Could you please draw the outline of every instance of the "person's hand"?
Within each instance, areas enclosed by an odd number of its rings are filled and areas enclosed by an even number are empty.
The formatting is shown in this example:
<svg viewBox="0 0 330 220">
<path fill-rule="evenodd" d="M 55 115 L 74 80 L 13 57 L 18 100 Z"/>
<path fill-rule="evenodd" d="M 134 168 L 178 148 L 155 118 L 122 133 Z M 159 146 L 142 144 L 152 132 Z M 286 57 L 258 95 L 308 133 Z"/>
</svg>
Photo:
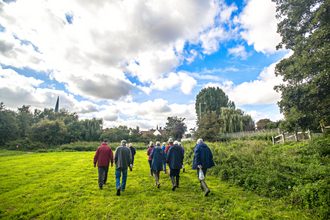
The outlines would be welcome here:
<svg viewBox="0 0 330 220">
<path fill-rule="evenodd" d="M 96 164 L 94 164 L 94 167 L 96 167 Z"/>
<path fill-rule="evenodd" d="M 199 167 L 197 168 L 202 169 L 202 166 L 200 165 L 197 166 Z"/>
</svg>

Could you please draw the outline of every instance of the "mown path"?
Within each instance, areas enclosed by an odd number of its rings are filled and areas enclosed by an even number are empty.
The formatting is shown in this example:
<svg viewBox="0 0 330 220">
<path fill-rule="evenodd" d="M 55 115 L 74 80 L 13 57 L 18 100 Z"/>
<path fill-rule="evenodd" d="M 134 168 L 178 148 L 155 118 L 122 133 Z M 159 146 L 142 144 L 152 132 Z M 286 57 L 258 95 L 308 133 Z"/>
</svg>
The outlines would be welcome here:
<svg viewBox="0 0 330 220">
<path fill-rule="evenodd" d="M 94 152 L 67 152 L 17 155 L 0 157 L 0 219 L 7 219 L 315 219 L 305 211 L 293 209 L 292 207 L 284 205 L 281 201 L 275 201 L 261 197 L 221 181 L 214 176 L 207 176 L 207 183 L 211 191 L 209 197 L 204 197 L 202 192 L 199 188 L 196 172 L 187 167 L 185 173 L 181 173 L 180 188 L 173 192 L 171 183 L 167 175 L 162 173 L 160 177 L 161 189 L 156 188 L 154 179 L 150 175 L 146 151 L 137 151 L 133 172 L 128 171 L 128 180 L 126 189 L 120 197 L 116 196 L 114 169 L 110 167 L 108 181 L 103 190 L 98 190 L 97 177 L 97 168 L 93 168 L 93 160 Z"/>
</svg>

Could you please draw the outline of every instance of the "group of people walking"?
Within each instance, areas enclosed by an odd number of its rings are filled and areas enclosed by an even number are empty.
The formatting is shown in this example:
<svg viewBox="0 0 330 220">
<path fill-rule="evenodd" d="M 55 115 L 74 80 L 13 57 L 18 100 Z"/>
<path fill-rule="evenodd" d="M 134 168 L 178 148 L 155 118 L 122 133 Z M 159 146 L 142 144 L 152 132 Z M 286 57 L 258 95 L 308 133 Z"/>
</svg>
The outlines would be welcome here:
<svg viewBox="0 0 330 220">
<path fill-rule="evenodd" d="M 111 167 L 113 167 L 113 160 L 115 163 L 115 172 L 117 196 L 120 196 L 120 192 L 125 190 L 126 186 L 127 174 L 128 167 L 132 171 L 134 160 L 134 156 L 136 152 L 131 143 L 129 147 L 126 146 L 127 143 L 125 139 L 121 141 L 121 146 L 117 147 L 114 157 L 113 152 L 111 148 L 107 145 L 108 140 L 104 140 L 102 144 L 96 151 L 94 158 L 94 167 L 96 167 L 96 162 L 98 167 L 98 181 L 99 187 L 102 191 L 104 185 L 107 180 L 108 168 L 111 161 Z M 122 176 L 122 180 L 120 184 L 121 175 Z"/>
<path fill-rule="evenodd" d="M 149 147 L 147 151 L 149 166 L 150 164 L 150 173 L 155 179 L 157 188 L 160 188 L 160 172 L 163 171 L 169 175 L 173 185 L 172 189 L 174 192 L 176 188 L 179 188 L 180 172 L 181 168 L 185 173 L 185 169 L 183 165 L 184 153 L 184 149 L 178 141 L 173 142 L 172 138 L 169 138 L 167 147 L 165 141 L 161 147 L 159 141 L 156 142 L 156 146 L 153 142 L 149 142 Z M 108 168 L 111 161 L 111 168 L 113 165 L 113 159 L 115 162 L 115 172 L 117 196 L 119 196 L 121 191 L 124 191 L 126 187 L 127 173 L 128 167 L 132 171 L 134 159 L 134 156 L 136 152 L 131 143 L 128 148 L 126 145 L 126 140 L 121 141 L 121 145 L 116 149 L 114 157 L 112 150 L 107 144 L 107 140 L 104 140 L 101 146 L 97 150 L 94 157 L 94 167 L 98 166 L 98 181 L 100 190 L 107 181 Z M 202 139 L 198 139 L 195 148 L 192 170 L 193 169 L 197 170 L 197 175 L 201 185 L 201 189 L 205 191 L 205 196 L 209 196 L 210 190 L 205 182 L 205 178 L 200 178 L 199 173 L 202 172 L 205 177 L 208 169 L 214 166 L 213 157 L 212 153 L 209 147 L 204 143 Z M 168 173 L 166 169 L 166 163 L 168 166 Z M 122 181 L 120 185 L 121 174 L 122 176 Z"/>
</svg>

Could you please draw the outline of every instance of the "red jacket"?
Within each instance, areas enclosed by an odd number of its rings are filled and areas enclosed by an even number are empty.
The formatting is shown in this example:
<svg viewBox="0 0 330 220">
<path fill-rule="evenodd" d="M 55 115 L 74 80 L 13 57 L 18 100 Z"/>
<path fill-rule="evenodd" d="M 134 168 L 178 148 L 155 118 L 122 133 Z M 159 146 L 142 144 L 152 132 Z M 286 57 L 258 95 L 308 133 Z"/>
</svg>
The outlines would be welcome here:
<svg viewBox="0 0 330 220">
<path fill-rule="evenodd" d="M 170 143 L 166 146 L 165 150 L 165 154 L 167 154 L 171 146 L 172 147 L 173 146 L 173 142 L 168 142 Z"/>
<path fill-rule="evenodd" d="M 147 155 L 149 156 L 148 159 L 150 161 L 153 159 L 150 157 L 151 153 L 154 148 L 155 147 L 149 147 L 147 151 Z"/>
<path fill-rule="evenodd" d="M 95 165 L 97 161 L 98 163 L 98 167 L 107 166 L 109 166 L 109 162 L 111 159 L 111 164 L 113 164 L 113 152 L 111 148 L 106 144 L 108 143 L 102 143 L 102 144 L 97 150 L 94 157 L 94 163 Z"/>
</svg>

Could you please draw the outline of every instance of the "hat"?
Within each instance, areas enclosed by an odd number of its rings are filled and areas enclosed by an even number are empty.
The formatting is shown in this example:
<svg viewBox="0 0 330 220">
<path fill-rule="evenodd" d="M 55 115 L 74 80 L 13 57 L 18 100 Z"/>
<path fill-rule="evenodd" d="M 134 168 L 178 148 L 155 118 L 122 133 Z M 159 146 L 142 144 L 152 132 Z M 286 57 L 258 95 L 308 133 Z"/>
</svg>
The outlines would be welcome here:
<svg viewBox="0 0 330 220">
<path fill-rule="evenodd" d="M 127 141 L 126 140 L 122 140 L 121 143 L 127 143 Z"/>
<path fill-rule="evenodd" d="M 106 139 L 104 139 L 103 143 L 107 143 L 109 141 Z"/>
<path fill-rule="evenodd" d="M 173 142 L 172 138 L 169 138 L 168 142 Z"/>
</svg>

